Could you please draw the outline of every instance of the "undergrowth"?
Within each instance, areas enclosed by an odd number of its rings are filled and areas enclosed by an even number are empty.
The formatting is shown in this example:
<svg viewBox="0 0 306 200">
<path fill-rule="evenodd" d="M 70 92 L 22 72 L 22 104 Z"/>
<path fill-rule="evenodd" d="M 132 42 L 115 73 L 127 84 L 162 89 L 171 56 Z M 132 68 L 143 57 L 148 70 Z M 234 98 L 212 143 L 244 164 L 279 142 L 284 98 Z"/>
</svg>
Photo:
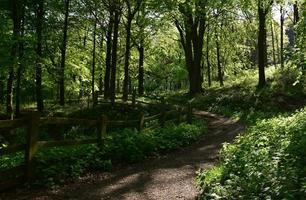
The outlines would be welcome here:
<svg viewBox="0 0 306 200">
<path fill-rule="evenodd" d="M 83 145 L 72 147 L 59 147 L 39 150 L 35 157 L 35 167 L 36 181 L 33 185 L 40 186 L 51 186 L 75 179 L 87 172 L 92 171 L 106 171 L 111 170 L 112 166 L 118 164 L 128 164 L 140 162 L 151 156 L 157 156 L 163 153 L 174 150 L 187 145 L 193 142 L 206 132 L 206 123 L 202 120 L 196 120 L 191 124 L 182 123 L 178 125 L 171 123 L 167 124 L 164 128 L 160 128 L 149 131 L 138 132 L 132 129 L 126 129 L 119 132 L 110 133 L 104 140 L 103 144 L 99 145 Z M 23 159 L 23 154 L 18 154 L 11 156 L 2 156 L 0 160 L 0 170 L 7 169 L 22 163 Z"/>
<path fill-rule="evenodd" d="M 230 80 L 226 87 L 222 88 L 213 88 L 206 91 L 205 95 L 198 96 L 193 102 L 194 106 L 239 119 L 248 125 L 248 130 L 237 138 L 233 144 L 225 144 L 221 152 L 220 163 L 211 169 L 199 171 L 196 178 L 196 182 L 202 193 L 199 199 L 276 199 L 287 199 L 291 200 L 300 199 L 305 199 L 306 195 L 306 110 L 306 85 L 305 78 L 299 70 L 292 68 L 287 68 L 283 70 L 268 70 L 268 87 L 258 90 L 255 83 L 256 73 L 254 72 L 247 73 L 236 80 Z"/>
<path fill-rule="evenodd" d="M 219 165 L 208 171 L 200 171 L 197 176 L 197 184 L 202 190 L 201 199 L 301 199 L 305 199 L 306 195 L 306 107 L 289 116 L 281 116 L 259 121 L 256 125 L 252 126 L 245 134 L 237 138 L 234 144 L 225 144 L 221 153 L 221 161 Z"/>
</svg>

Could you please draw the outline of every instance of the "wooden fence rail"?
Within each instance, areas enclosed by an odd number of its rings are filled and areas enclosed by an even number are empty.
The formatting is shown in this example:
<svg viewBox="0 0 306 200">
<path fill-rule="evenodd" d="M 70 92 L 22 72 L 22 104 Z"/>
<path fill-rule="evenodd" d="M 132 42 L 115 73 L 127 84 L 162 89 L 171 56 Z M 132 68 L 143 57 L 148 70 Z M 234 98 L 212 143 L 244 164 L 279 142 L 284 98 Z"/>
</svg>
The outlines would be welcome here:
<svg viewBox="0 0 306 200">
<path fill-rule="evenodd" d="M 22 183 L 34 181 L 34 164 L 33 159 L 38 150 L 42 148 L 47 148 L 63 146 L 74 145 L 101 143 L 103 142 L 103 138 L 107 135 L 107 128 L 130 127 L 137 128 L 139 132 L 155 128 L 159 126 L 164 126 L 165 122 L 171 120 L 175 120 L 180 123 L 186 119 L 189 121 L 190 117 L 192 114 L 192 108 L 187 109 L 181 108 L 174 110 L 166 111 L 164 106 L 161 113 L 147 117 L 142 113 L 137 120 L 117 121 L 109 120 L 107 116 L 103 115 L 96 120 L 50 117 L 40 117 L 40 113 L 36 112 L 31 113 L 27 116 L 25 118 L 13 120 L 0 120 L 0 128 L 13 129 L 23 127 L 27 129 L 26 144 L 14 145 L 0 149 L 0 156 L 1 156 L 24 151 L 25 156 L 25 160 L 24 164 L 0 172 L 0 177 L 6 177 L 10 176 L 15 177 L 14 179 L 6 180 L 0 184 L 0 191 L 10 188 Z M 46 125 L 83 125 L 89 127 L 96 127 L 98 131 L 97 138 L 92 138 L 80 140 L 74 139 L 55 141 L 39 141 L 39 128 Z M 149 127 L 145 127 L 146 123 L 152 122 L 158 120 L 158 125 L 156 123 Z"/>
</svg>

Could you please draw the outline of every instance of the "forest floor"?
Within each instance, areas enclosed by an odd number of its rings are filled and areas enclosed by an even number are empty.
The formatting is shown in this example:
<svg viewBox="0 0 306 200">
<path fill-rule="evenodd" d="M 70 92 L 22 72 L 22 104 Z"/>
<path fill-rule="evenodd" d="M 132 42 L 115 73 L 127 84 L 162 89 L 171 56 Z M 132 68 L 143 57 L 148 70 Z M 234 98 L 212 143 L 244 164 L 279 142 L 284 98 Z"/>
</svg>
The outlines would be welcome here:
<svg viewBox="0 0 306 200">
<path fill-rule="evenodd" d="M 28 190 L 22 189 L 0 194 L 0 200 L 12 199 L 16 200 L 27 199 L 47 200 L 52 199 L 58 200 L 63 199 L 69 199 L 112 200 L 120 199 L 121 200 L 147 200 L 196 199 L 199 192 L 195 185 L 195 175 L 198 170 L 210 168 L 218 162 L 218 155 L 223 143 L 232 141 L 237 135 L 245 130 L 245 126 L 237 121 L 202 111 L 197 111 L 196 114 L 207 119 L 209 123 L 209 130 L 201 139 L 191 146 L 155 159 L 151 159 L 144 162 L 126 167 L 119 167 L 110 173 L 90 174 L 81 178 L 76 182 L 60 187 L 47 190 Z"/>
</svg>

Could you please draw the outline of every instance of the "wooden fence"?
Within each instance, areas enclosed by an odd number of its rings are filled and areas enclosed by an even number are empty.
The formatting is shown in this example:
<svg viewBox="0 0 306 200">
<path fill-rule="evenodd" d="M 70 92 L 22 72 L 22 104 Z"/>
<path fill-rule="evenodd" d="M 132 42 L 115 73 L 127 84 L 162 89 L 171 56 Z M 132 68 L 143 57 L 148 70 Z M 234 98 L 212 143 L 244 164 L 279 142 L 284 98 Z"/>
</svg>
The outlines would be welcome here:
<svg viewBox="0 0 306 200">
<path fill-rule="evenodd" d="M 0 149 L 0 156 L 21 152 L 25 152 L 25 160 L 23 164 L 4 171 L 0 171 L 0 177 L 14 177 L 14 178 L 0 182 L 0 191 L 8 189 L 20 184 L 33 181 L 34 177 L 34 165 L 33 158 L 40 148 L 47 148 L 64 146 L 75 145 L 101 143 L 103 142 L 103 138 L 107 135 L 108 128 L 115 127 L 132 127 L 137 128 L 140 133 L 145 130 L 156 128 L 158 126 L 164 126 L 165 122 L 172 120 L 176 121 L 179 123 L 186 121 L 190 122 L 192 117 L 192 110 L 190 105 L 188 109 L 184 108 L 177 108 L 173 110 L 167 111 L 165 106 L 164 106 L 161 113 L 147 117 L 142 114 L 140 116 L 137 120 L 121 121 L 111 121 L 106 115 L 102 115 L 99 119 L 93 120 L 83 119 L 48 117 L 41 117 L 38 112 L 29 113 L 25 118 L 13 120 L 0 120 L 0 129 L 8 129 L 25 128 L 27 129 L 26 144 L 10 146 Z M 39 128 L 46 125 L 82 125 L 88 127 L 96 127 L 98 131 L 97 137 L 88 139 L 78 140 L 74 139 L 54 141 L 39 141 Z M 146 123 L 158 120 L 157 125 L 146 127 Z M 21 177 L 17 175 L 21 173 Z"/>
</svg>

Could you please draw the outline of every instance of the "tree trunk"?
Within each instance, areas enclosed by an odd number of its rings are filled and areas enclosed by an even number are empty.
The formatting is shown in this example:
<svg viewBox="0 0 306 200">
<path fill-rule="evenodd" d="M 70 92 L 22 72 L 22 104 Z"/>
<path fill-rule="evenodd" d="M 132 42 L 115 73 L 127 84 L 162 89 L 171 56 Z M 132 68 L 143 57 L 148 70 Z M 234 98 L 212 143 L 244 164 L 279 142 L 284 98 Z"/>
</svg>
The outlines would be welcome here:
<svg viewBox="0 0 306 200">
<path fill-rule="evenodd" d="M 102 60 L 100 66 L 99 81 L 99 95 L 102 95 L 103 89 L 103 66 L 102 62 L 103 64 Z M 103 35 L 102 33 L 101 40 L 101 48 L 100 46 L 101 52 L 101 56 L 102 58 L 100 59 L 103 59 L 103 51 L 104 45 L 103 47 L 104 41 Z"/>
<path fill-rule="evenodd" d="M 144 95 L 144 49 L 143 44 L 140 44 L 140 47 L 138 48 L 139 56 L 139 63 L 138 68 L 139 66 L 138 72 L 139 70 L 138 75 L 138 92 L 140 96 Z"/>
<path fill-rule="evenodd" d="M 11 5 L 12 5 L 12 9 L 13 29 L 13 40 L 11 52 L 11 60 L 12 60 L 11 64 L 9 68 L 9 74 L 7 82 L 7 93 L 6 106 L 7 114 L 9 114 L 12 120 L 13 118 L 13 91 L 14 73 L 14 69 L 16 68 L 18 56 L 18 41 L 20 34 L 20 2 L 17 0 L 12 0 Z"/>
<path fill-rule="evenodd" d="M 19 46 L 19 63 L 17 71 L 17 75 L 16 90 L 16 116 L 19 116 L 20 114 L 20 108 L 21 100 L 20 102 L 21 94 L 21 84 L 22 72 L 24 68 L 24 44 L 23 40 L 24 36 L 25 15 L 24 5 L 21 5 L 21 12 L 20 31 L 20 37 L 21 39 L 18 44 Z"/>
<path fill-rule="evenodd" d="M 43 23 L 44 9 L 44 4 L 43 0 L 40 0 L 38 3 L 37 16 L 36 35 L 37 33 L 36 50 L 37 57 L 36 64 L 36 94 L 37 110 L 41 112 L 42 112 L 44 108 L 42 92 L 42 59 L 43 55 L 42 50 L 42 32 L 43 26 L 42 28 Z"/>
<path fill-rule="evenodd" d="M 218 79 L 221 87 L 225 86 L 224 85 L 223 80 L 223 75 L 221 63 L 220 47 L 220 44 L 218 40 L 218 36 L 216 36 L 216 43 L 217 57 L 218 73 Z"/>
<path fill-rule="evenodd" d="M 209 57 L 210 59 L 209 48 L 209 34 L 207 31 L 206 44 L 206 57 L 207 67 L 208 83 L 209 87 L 211 87 L 211 66 L 210 61 Z"/>
<path fill-rule="evenodd" d="M 299 20 L 299 12 L 298 5 L 298 1 L 295 1 L 295 3 L 293 7 L 294 7 L 294 24 L 297 24 Z"/>
<path fill-rule="evenodd" d="M 281 28 L 281 40 L 280 38 L 281 42 L 280 40 L 281 45 L 280 50 L 281 66 L 282 70 L 284 67 L 284 15 L 283 8 L 281 5 L 280 12 L 280 20 L 281 26 L 280 24 Z"/>
<path fill-rule="evenodd" d="M 92 100 L 94 103 L 95 99 L 95 73 L 96 57 L 96 33 L 97 21 L 95 21 L 94 24 L 93 38 L 93 42 L 92 59 Z"/>
<path fill-rule="evenodd" d="M 259 76 L 259 80 L 258 87 L 261 88 L 266 86 L 265 71 L 265 69 L 267 61 L 267 54 L 266 35 L 266 13 L 264 9 L 259 5 L 258 6 L 259 23 L 258 42 L 258 64 Z"/>
<path fill-rule="evenodd" d="M 276 69 L 277 66 L 276 65 L 276 59 L 275 46 L 275 42 L 274 31 L 273 18 L 271 21 L 271 29 L 272 43 L 272 47 L 273 59 L 273 63 Z"/>
<path fill-rule="evenodd" d="M 110 94 L 112 103 L 116 102 L 115 101 L 116 91 L 116 76 L 117 58 L 118 38 L 119 34 L 119 32 L 120 14 L 118 10 L 115 11 L 114 24 L 114 32 L 112 50 L 112 59 L 111 72 L 110 89 Z"/>
<path fill-rule="evenodd" d="M 185 30 L 184 30 L 177 20 L 176 22 L 176 26 L 180 34 L 181 40 L 180 40 L 182 44 L 185 54 L 186 67 L 188 71 L 189 81 L 189 91 L 190 95 L 194 95 L 202 92 L 202 85 L 203 79 L 201 71 L 201 64 L 202 56 L 203 52 L 202 52 L 205 28 L 205 17 L 201 16 L 197 16 L 196 19 L 193 19 L 193 16 L 185 13 L 185 18 L 184 22 Z"/>
<path fill-rule="evenodd" d="M 65 16 L 63 30 L 63 38 L 61 50 L 61 58 L 60 73 L 59 78 L 60 76 L 60 105 L 64 106 L 65 104 L 65 66 L 66 56 L 67 38 L 68 26 L 69 8 L 69 1 L 71 0 L 65 0 Z"/>
<path fill-rule="evenodd" d="M 110 11 L 109 22 L 106 37 L 106 49 L 107 47 L 106 54 L 106 65 L 104 81 L 104 98 L 106 99 L 110 97 L 110 77 L 111 71 L 112 53 L 112 43 L 113 43 L 112 39 L 114 22 L 113 19 L 113 11 Z"/>
<path fill-rule="evenodd" d="M 130 12 L 127 20 L 126 31 L 126 37 L 125 56 L 124 73 L 123 91 L 123 101 L 127 101 L 128 100 L 129 84 L 129 67 L 130 51 L 131 29 L 132 17 L 129 15 L 131 15 Z"/>
</svg>

